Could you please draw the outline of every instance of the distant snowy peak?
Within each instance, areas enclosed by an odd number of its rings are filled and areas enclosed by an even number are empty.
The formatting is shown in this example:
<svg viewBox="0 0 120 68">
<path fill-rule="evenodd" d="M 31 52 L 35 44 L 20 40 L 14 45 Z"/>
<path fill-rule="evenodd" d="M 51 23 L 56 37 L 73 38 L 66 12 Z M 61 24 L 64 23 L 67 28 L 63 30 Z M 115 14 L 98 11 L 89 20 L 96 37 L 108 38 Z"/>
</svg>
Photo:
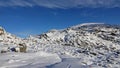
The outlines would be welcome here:
<svg viewBox="0 0 120 68">
<path fill-rule="evenodd" d="M 105 24 L 103 23 L 84 23 L 79 25 L 82 25 L 80 26 L 89 25 L 100 24 Z"/>
<path fill-rule="evenodd" d="M 80 24 L 72 27 L 73 28 L 84 26 L 96 25 L 101 25 L 102 24 L 103 25 L 105 23 L 82 23 L 84 24 Z"/>
<path fill-rule="evenodd" d="M 80 24 L 79 26 L 83 26 L 92 25 L 96 25 L 105 24 L 103 23 L 82 23 L 84 24 Z"/>
</svg>

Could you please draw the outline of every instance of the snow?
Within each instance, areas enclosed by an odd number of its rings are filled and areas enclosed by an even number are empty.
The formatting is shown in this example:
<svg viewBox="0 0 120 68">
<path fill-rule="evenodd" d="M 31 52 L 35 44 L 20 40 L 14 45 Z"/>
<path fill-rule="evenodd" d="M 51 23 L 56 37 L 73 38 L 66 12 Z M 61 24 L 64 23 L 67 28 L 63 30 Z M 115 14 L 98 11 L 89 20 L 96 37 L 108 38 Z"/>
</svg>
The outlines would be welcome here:
<svg viewBox="0 0 120 68">
<path fill-rule="evenodd" d="M 61 63 L 60 61 L 60 63 L 49 66 L 47 67 L 50 68 L 77 68 L 82 67 L 80 68 L 85 67 L 79 63 L 81 60 L 82 59 L 77 58 L 73 58 L 68 56 L 64 56 L 64 58 L 63 58 Z"/>
<path fill-rule="evenodd" d="M 0 53 L 0 68 L 119 68 L 120 66 L 120 29 L 116 28 L 117 27 L 109 26 L 109 29 L 105 24 L 99 23 L 85 23 L 83 24 L 82 24 L 65 29 L 61 30 L 56 30 L 54 29 L 50 31 L 40 35 L 36 36 L 31 36 L 25 39 L 20 38 L 7 32 L 2 35 L 0 35 L 0 51 L 3 50 L 7 51 L 8 47 L 17 47 L 19 43 L 25 43 L 27 46 L 27 51 L 26 53 L 14 52 Z M 15 48 L 18 50 L 19 50 L 19 48 Z"/>
<path fill-rule="evenodd" d="M 100 24 L 105 24 L 103 23 L 84 23 L 79 25 L 82 25 L 80 26 L 89 25 Z"/>
<path fill-rule="evenodd" d="M 97 25 L 101 24 L 105 24 L 103 23 L 84 23 L 76 26 L 71 27 L 74 28 L 84 26 L 95 25 L 99 24 Z"/>
<path fill-rule="evenodd" d="M 35 53 L 11 53 L 1 54 L 0 59 L 0 68 L 37 68 L 44 67 L 57 63 L 61 62 L 61 58 L 58 58 L 60 57 L 56 54 L 52 54 L 44 52 L 37 52 Z"/>
</svg>

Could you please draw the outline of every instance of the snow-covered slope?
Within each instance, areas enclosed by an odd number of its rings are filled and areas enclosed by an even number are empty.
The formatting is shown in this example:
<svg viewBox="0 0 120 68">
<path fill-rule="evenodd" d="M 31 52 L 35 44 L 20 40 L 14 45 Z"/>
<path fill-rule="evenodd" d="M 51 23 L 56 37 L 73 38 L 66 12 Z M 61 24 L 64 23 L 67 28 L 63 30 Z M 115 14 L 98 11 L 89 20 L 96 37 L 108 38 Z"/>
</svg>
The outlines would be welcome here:
<svg viewBox="0 0 120 68">
<path fill-rule="evenodd" d="M 104 46 L 111 47 L 109 46 L 113 47 L 115 46 L 116 48 L 117 44 L 119 47 L 120 41 L 120 28 L 119 26 L 115 26 L 103 24 L 97 23 L 91 23 L 87 24 L 83 24 L 71 27 L 66 29 L 60 30 L 52 30 L 46 33 L 36 36 L 35 38 L 40 40 L 41 42 L 39 43 L 50 44 L 58 44 L 71 46 L 80 47 L 93 47 L 102 45 Z"/>
<path fill-rule="evenodd" d="M 5 67 L 12 68 L 10 67 L 21 68 L 28 68 L 32 67 L 39 68 L 78 68 L 119 68 L 120 66 L 120 26 L 118 25 L 112 25 L 97 23 L 86 23 L 82 24 L 70 27 L 65 29 L 59 30 L 53 29 L 47 32 L 40 35 L 32 36 L 27 37 L 29 38 L 23 39 L 16 37 L 18 38 L 16 38 L 9 33 L 6 32 L 2 35 L 6 35 L 4 36 L 0 35 L 0 36 L 3 40 L 2 36 L 7 38 L 4 40 L 10 40 L 7 45 L 15 45 L 22 42 L 26 43 L 28 47 L 27 48 L 27 53 L 23 54 L 19 53 L 11 53 L 1 54 L 1 58 L 6 56 L 6 58 L 4 59 L 0 59 L 0 67 Z M 4 46 L 5 45 L 5 41 L 3 41 L 1 42 L 0 43 L 2 44 L 0 47 Z M 14 43 L 14 44 L 11 43 L 12 39 Z M 3 61 L 6 64 L 2 64 Z M 8 36 L 12 37 L 9 39 Z M 17 64 L 17 67 L 14 65 Z M 43 63 L 43 67 L 42 65 Z M 44 57 L 46 58 L 43 58 Z"/>
<path fill-rule="evenodd" d="M 54 67 L 59 68 L 62 66 L 66 68 L 68 67 L 73 68 L 79 68 L 80 66 L 86 68 L 92 67 L 93 68 L 104 67 L 102 68 L 108 67 L 110 68 L 119 67 L 120 62 L 117 60 L 120 60 L 120 26 L 118 25 L 112 25 L 96 23 L 86 23 L 79 25 L 70 27 L 66 29 L 58 30 L 56 30 L 54 29 L 40 35 L 35 36 L 31 36 L 27 39 L 26 40 L 27 42 L 31 42 L 33 43 L 29 43 L 31 51 L 43 51 L 52 53 L 56 53 L 60 56 L 63 61 L 59 64 L 51 66 L 49 67 L 56 68 Z M 74 57 L 79 58 L 79 59 L 78 63 L 77 61 L 75 62 L 80 64 L 76 64 L 70 63 L 69 59 L 65 59 L 62 57 L 61 56 L 63 55 L 68 55 Z M 74 61 L 72 60 L 73 62 L 77 59 L 74 59 Z M 70 58 L 72 59 L 73 58 L 69 57 Z M 66 64 L 63 63 L 66 62 Z M 65 60 L 67 61 L 64 61 Z M 76 66 L 78 67 L 75 67 Z"/>
<path fill-rule="evenodd" d="M 12 47 L 19 45 L 17 44 L 22 43 L 22 39 L 10 33 L 6 32 L 4 28 L 0 27 L 0 50 L 4 47 L 11 47 L 14 46 Z"/>
</svg>

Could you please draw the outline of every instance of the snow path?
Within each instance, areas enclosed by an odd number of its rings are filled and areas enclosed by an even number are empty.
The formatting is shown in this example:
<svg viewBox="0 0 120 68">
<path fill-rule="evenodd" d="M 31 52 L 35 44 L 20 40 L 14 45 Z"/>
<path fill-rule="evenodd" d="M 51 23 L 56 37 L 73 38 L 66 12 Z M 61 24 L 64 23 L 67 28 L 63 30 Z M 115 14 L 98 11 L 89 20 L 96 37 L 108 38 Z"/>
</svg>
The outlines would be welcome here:
<svg viewBox="0 0 120 68">
<path fill-rule="evenodd" d="M 51 65 L 46 68 L 88 68 L 80 63 L 81 59 L 79 58 L 77 58 L 69 56 L 62 56 L 62 62 Z"/>
<path fill-rule="evenodd" d="M 61 60 L 57 54 L 53 54 L 42 52 L 38 52 L 36 53 L 11 53 L 1 54 L 0 57 L 0 68 L 45 68 L 47 66 L 57 63 L 61 62 Z"/>
</svg>

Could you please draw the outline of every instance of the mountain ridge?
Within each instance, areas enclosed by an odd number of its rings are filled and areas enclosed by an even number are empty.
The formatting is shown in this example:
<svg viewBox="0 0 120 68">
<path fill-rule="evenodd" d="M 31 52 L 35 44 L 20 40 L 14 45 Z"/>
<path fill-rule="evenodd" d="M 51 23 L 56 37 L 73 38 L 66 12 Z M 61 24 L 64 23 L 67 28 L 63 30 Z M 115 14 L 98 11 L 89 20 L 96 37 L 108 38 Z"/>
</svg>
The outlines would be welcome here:
<svg viewBox="0 0 120 68">
<path fill-rule="evenodd" d="M 43 34 L 39 35 L 38 35 L 34 38 L 38 38 L 51 43 L 51 42 L 56 43 L 56 42 L 61 43 L 63 42 L 66 43 L 66 45 L 76 45 L 74 44 L 80 45 L 82 42 L 83 39 L 90 42 L 90 40 L 88 40 L 91 36 L 94 38 L 90 38 L 95 40 L 95 41 L 94 43 L 99 41 L 99 40 L 103 40 L 107 42 L 110 42 L 119 44 L 120 28 L 117 26 L 105 24 L 100 24 L 90 23 L 92 24 L 88 23 L 90 24 L 84 24 L 71 27 L 67 28 L 68 29 L 59 30 L 55 30 L 49 31 Z M 96 42 L 95 38 L 96 39 L 98 40 Z M 67 44 L 68 43 L 72 43 L 71 44 Z M 75 41 L 70 41 L 73 40 Z M 84 40 L 83 42 L 85 42 Z M 102 42 L 104 41 L 100 41 Z M 80 41 L 81 43 L 79 43 Z M 95 43 L 94 45 L 96 45 Z M 87 39 L 84 39 L 85 38 Z M 70 39 L 72 40 L 69 40 Z M 74 43 L 75 42 L 77 43 Z"/>
</svg>

